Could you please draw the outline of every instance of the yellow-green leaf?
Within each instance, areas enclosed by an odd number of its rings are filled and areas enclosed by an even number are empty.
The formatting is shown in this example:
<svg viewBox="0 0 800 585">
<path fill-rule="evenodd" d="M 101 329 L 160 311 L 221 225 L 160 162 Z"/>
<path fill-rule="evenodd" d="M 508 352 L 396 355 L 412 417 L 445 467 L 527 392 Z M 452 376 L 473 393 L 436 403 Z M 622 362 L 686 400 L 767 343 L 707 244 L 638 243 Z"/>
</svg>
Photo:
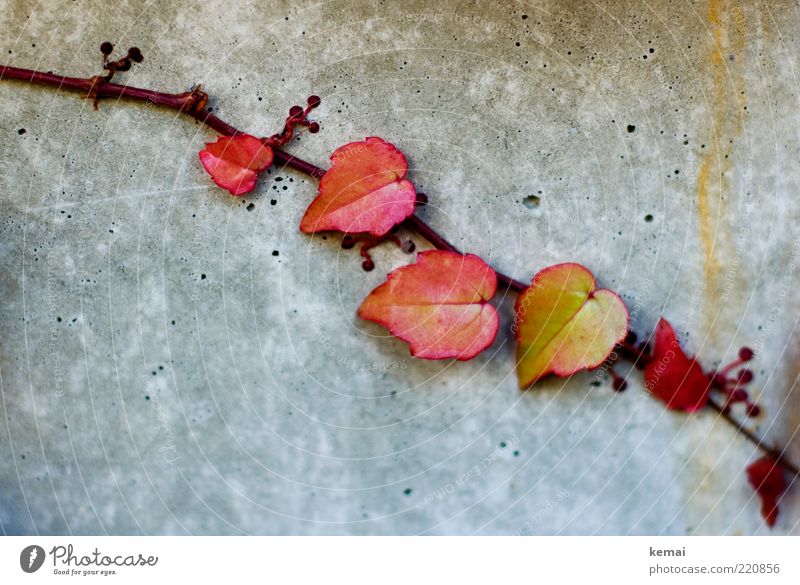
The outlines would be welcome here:
<svg viewBox="0 0 800 585">
<path fill-rule="evenodd" d="M 519 296 L 516 305 L 517 372 L 520 388 L 528 387 L 544 376 L 551 373 L 561 376 L 568 376 L 579 370 L 598 366 L 609 356 L 615 345 L 627 335 L 629 315 L 624 302 L 613 291 L 596 288 L 596 282 L 591 272 L 580 264 L 567 263 L 549 267 L 536 274 L 530 287 Z"/>
</svg>

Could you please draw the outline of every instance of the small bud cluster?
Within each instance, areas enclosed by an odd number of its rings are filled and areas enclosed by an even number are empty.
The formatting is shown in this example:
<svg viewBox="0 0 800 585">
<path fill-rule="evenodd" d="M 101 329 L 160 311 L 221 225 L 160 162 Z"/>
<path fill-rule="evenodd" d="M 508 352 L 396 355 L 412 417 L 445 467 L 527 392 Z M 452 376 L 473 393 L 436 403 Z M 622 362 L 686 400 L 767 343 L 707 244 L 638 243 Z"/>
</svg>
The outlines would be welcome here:
<svg viewBox="0 0 800 585">
<path fill-rule="evenodd" d="M 749 394 L 745 388 L 754 378 L 752 370 L 743 367 L 734 373 L 731 372 L 753 359 L 754 351 L 747 347 L 742 347 L 739 351 L 738 358 L 711 375 L 711 384 L 713 388 L 721 392 L 725 397 L 723 412 L 730 412 L 731 407 L 738 403 L 743 403 L 748 416 L 755 417 L 759 415 L 761 411 L 760 407 L 750 400 Z"/>
<path fill-rule="evenodd" d="M 375 264 L 369 252 L 369 250 L 385 241 L 390 241 L 394 243 L 404 252 L 408 254 L 413 253 L 416 248 L 416 244 L 410 240 L 401 240 L 395 233 L 398 228 L 396 225 L 392 232 L 379 237 L 372 236 L 368 234 L 345 234 L 341 242 L 341 249 L 352 249 L 358 242 L 362 242 L 360 253 L 363 258 L 362 267 L 365 271 L 371 271 L 375 268 Z"/>
<path fill-rule="evenodd" d="M 319 123 L 308 118 L 308 114 L 321 103 L 321 97 L 314 95 L 307 97 L 307 106 L 304 108 L 298 105 L 294 105 L 289 109 L 289 113 L 282 131 L 265 140 L 266 145 L 273 147 L 281 147 L 290 141 L 294 134 L 295 126 L 303 126 L 307 128 L 310 133 L 317 133 L 320 129 Z"/>
<path fill-rule="evenodd" d="M 111 60 L 110 56 L 114 49 L 114 45 L 110 42 L 106 41 L 100 45 L 100 50 L 103 56 L 103 68 L 108 72 L 105 77 L 105 81 L 110 81 L 117 71 L 124 72 L 130 70 L 132 63 L 141 63 L 144 59 L 140 49 L 136 47 L 129 48 L 126 55 L 116 60 Z"/>
</svg>

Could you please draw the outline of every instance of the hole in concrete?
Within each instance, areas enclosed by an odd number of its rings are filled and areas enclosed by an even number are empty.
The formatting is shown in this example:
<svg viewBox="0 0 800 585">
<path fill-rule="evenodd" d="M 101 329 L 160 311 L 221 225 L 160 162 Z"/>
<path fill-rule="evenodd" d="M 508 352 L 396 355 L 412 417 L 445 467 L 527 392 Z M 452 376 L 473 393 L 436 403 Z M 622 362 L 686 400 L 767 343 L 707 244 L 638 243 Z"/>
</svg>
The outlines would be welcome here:
<svg viewBox="0 0 800 585">
<path fill-rule="evenodd" d="M 648 223 L 653 221 L 653 215 L 651 214 L 646 214 L 644 218 L 645 222 L 649 222 Z"/>
<path fill-rule="evenodd" d="M 529 195 L 523 199 L 522 202 L 524 206 L 530 209 L 535 209 L 539 207 L 541 203 L 541 198 L 536 195 Z"/>
</svg>

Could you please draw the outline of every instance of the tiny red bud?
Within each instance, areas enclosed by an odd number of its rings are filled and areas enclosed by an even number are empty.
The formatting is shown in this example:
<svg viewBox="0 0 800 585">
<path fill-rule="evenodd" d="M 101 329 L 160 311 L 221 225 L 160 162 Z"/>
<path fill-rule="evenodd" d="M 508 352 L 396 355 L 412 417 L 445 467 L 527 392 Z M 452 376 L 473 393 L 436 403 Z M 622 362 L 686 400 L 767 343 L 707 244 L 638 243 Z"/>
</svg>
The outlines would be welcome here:
<svg viewBox="0 0 800 585">
<path fill-rule="evenodd" d="M 342 239 L 341 244 L 341 248 L 344 249 L 352 249 L 355 245 L 356 241 L 353 237 L 349 235 L 345 235 Z"/>
<path fill-rule="evenodd" d="M 713 386 L 720 389 L 724 389 L 727 383 L 727 379 L 723 374 L 719 373 L 715 373 L 711 378 L 711 382 Z"/>
<path fill-rule="evenodd" d="M 746 384 L 752 381 L 754 377 L 754 375 L 752 371 L 748 369 L 743 369 L 738 372 L 738 381 L 742 384 Z"/>
<path fill-rule="evenodd" d="M 746 401 L 748 399 L 748 395 L 746 391 L 742 389 L 737 389 L 732 392 L 730 396 L 730 402 L 734 402 L 733 403 Z"/>
<path fill-rule="evenodd" d="M 289 115 L 293 117 L 297 117 L 302 115 L 303 113 L 303 108 L 297 105 L 293 105 L 289 110 Z"/>
<path fill-rule="evenodd" d="M 316 95 L 312 95 L 308 97 L 307 102 L 309 107 L 311 108 L 315 108 L 320 105 L 321 101 L 320 97 Z"/>
<path fill-rule="evenodd" d="M 374 262 L 370 259 L 366 259 L 362 262 L 362 266 L 363 270 L 368 271 L 372 271 L 375 267 L 375 266 Z"/>
<path fill-rule="evenodd" d="M 756 404 L 752 404 L 748 406 L 747 411 L 747 415 L 751 417 L 757 417 L 760 415 L 761 411 L 760 407 Z"/>
<path fill-rule="evenodd" d="M 122 60 L 122 62 L 115 68 L 119 71 L 127 71 L 131 68 L 131 64 L 130 59 L 126 58 Z"/>
<path fill-rule="evenodd" d="M 751 348 L 747 347 L 742 347 L 739 351 L 739 358 L 744 361 L 750 361 L 754 356 L 754 352 Z"/>
<path fill-rule="evenodd" d="M 107 41 L 103 42 L 100 46 L 100 50 L 102 54 L 107 56 L 111 54 L 114 48 L 113 44 Z"/>
<path fill-rule="evenodd" d="M 320 129 L 319 123 L 315 122 L 311 122 L 308 126 L 308 128 L 309 132 L 313 133 L 317 133 Z"/>
<path fill-rule="evenodd" d="M 135 62 L 139 63 L 143 61 L 143 56 L 139 48 L 135 47 L 131 47 L 128 51 L 128 57 Z"/>
</svg>

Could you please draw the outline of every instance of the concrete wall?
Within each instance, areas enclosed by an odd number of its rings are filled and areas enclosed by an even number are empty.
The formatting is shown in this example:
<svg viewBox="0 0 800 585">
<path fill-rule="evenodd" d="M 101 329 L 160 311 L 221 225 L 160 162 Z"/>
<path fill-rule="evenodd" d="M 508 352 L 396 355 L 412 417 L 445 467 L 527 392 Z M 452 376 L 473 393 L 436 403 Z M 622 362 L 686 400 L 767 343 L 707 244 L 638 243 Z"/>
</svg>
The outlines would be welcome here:
<svg viewBox="0 0 800 585">
<path fill-rule="evenodd" d="M 425 362 L 409 357 L 407 346 L 354 316 L 359 302 L 391 269 L 411 259 L 388 245 L 375 252 L 377 270 L 364 274 L 356 253 L 338 249 L 339 236 L 302 236 L 296 227 L 317 183 L 291 170 L 274 167 L 249 197 L 234 198 L 212 185 L 196 154 L 214 133 L 172 112 L 129 102 L 102 101 L 99 111 L 75 95 L 4 81 L 0 83 L 0 407 L 0 525 L 4 533 L 531 534 L 746 534 L 767 532 L 743 470 L 756 451 L 711 412 L 688 416 L 671 413 L 643 393 L 640 376 L 620 395 L 591 372 L 545 382 L 522 394 L 515 388 L 509 297 L 502 301 L 503 328 L 494 345 L 471 363 Z M 291 105 L 318 93 L 321 133 L 302 136 L 289 150 L 322 166 L 336 146 L 377 134 L 407 153 L 413 181 L 432 201 L 421 215 L 454 242 L 523 281 L 545 265 L 573 259 L 588 266 L 634 308 L 633 329 L 648 332 L 662 312 L 687 335 L 686 346 L 712 368 L 747 344 L 757 349 L 755 392 L 766 413 L 752 427 L 783 445 L 790 442 L 799 427 L 797 320 L 798 162 L 798 8 L 790 2 L 751 3 L 728 0 L 633 2 L 257 2 L 7 1 L 1 11 L 0 62 L 85 77 L 99 72 L 101 41 L 140 47 L 146 60 L 122 78 L 134 85 L 179 92 L 202 82 L 222 118 L 256 135 L 275 133 Z M 785 500 L 775 533 L 799 533 L 800 488 Z"/>
</svg>

